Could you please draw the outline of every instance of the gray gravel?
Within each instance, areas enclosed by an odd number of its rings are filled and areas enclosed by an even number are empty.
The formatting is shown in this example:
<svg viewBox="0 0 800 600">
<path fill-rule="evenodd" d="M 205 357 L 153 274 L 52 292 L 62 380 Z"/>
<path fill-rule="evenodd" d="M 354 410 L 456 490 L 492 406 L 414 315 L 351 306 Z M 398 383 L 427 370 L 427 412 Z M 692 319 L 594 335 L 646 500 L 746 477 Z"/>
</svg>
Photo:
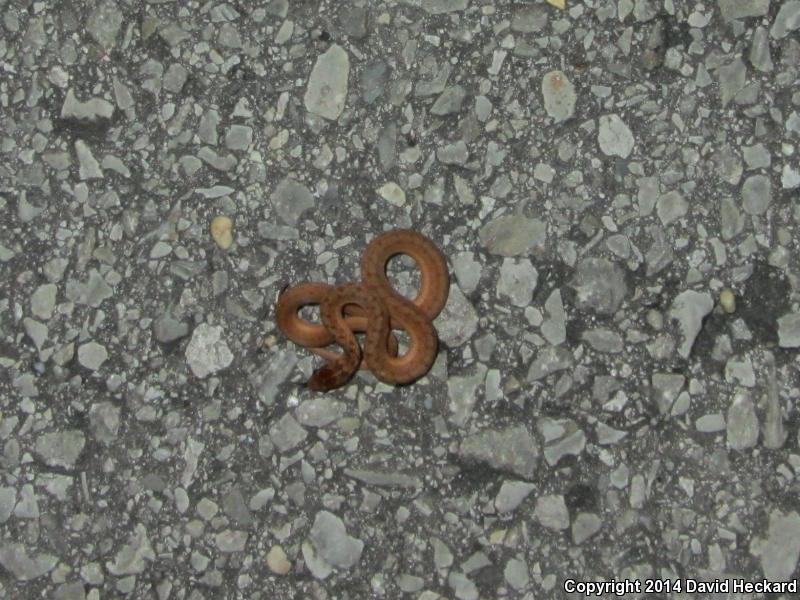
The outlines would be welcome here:
<svg viewBox="0 0 800 600">
<path fill-rule="evenodd" d="M 0 362 L 0 598 L 197 600 L 227 598 L 294 600 L 564 598 L 564 579 L 794 579 L 800 575 L 800 195 L 800 0 L 607 0 L 525 1 L 451 0 L 198 2 L 103 0 L 0 2 Z M 273 305 L 282 288 L 303 281 L 355 280 L 363 247 L 378 233 L 396 226 L 418 229 L 443 248 L 453 277 L 448 304 L 435 322 L 442 345 L 431 373 L 413 385 L 394 389 L 362 371 L 346 387 L 323 396 L 302 387 L 320 360 L 286 340 L 275 327 Z M 389 278 L 410 295 L 419 280 L 412 260 L 395 260 Z"/>
</svg>

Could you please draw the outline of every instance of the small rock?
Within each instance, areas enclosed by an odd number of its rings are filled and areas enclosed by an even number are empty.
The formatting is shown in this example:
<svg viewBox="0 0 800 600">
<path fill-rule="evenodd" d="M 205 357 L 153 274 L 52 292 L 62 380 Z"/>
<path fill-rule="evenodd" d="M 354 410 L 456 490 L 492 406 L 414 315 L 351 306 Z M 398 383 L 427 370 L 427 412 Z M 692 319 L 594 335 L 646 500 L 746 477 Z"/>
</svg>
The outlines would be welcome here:
<svg viewBox="0 0 800 600">
<path fill-rule="evenodd" d="M 98 370 L 107 359 L 108 354 L 104 346 L 96 342 L 89 342 L 78 346 L 78 362 L 84 367 L 93 371 Z"/>
<path fill-rule="evenodd" d="M 719 7 L 723 18 L 727 20 L 739 19 L 762 16 L 766 15 L 769 8 L 770 0 L 718 0 Z"/>
<path fill-rule="evenodd" d="M 178 63 L 174 63 L 168 68 L 163 77 L 163 88 L 168 91 L 176 94 L 180 93 L 188 79 L 189 73 L 187 69 L 182 65 Z"/>
<path fill-rule="evenodd" d="M 727 444 L 730 449 L 741 450 L 754 447 L 757 443 L 759 432 L 759 422 L 752 399 L 748 393 L 739 392 L 735 395 L 727 416 Z"/>
<path fill-rule="evenodd" d="M 182 338 L 188 335 L 189 331 L 189 326 L 186 322 L 179 321 L 169 314 L 165 313 L 154 321 L 153 326 L 154 334 L 158 342 L 166 344 Z"/>
<path fill-rule="evenodd" d="M 402 188 L 397 184 L 393 182 L 388 182 L 376 190 L 381 197 L 392 205 L 400 207 L 404 206 L 406 202 L 406 195 Z"/>
<path fill-rule="evenodd" d="M 622 352 L 624 345 L 623 339 L 618 333 L 606 328 L 598 327 L 583 332 L 581 339 L 589 344 L 596 351 L 608 353 L 618 353 Z"/>
<path fill-rule="evenodd" d="M 702 293 L 691 290 L 686 290 L 678 295 L 673 302 L 669 313 L 672 319 L 678 321 L 683 338 L 683 340 L 678 349 L 678 353 L 685 359 L 689 357 L 694 342 L 701 329 L 703 319 L 712 311 L 714 304 L 713 300 L 708 293 Z"/>
<path fill-rule="evenodd" d="M 515 590 L 523 590 L 529 583 L 530 579 L 528 565 L 524 560 L 517 558 L 511 558 L 506 564 L 504 571 L 504 578 Z"/>
<path fill-rule="evenodd" d="M 304 99 L 305 106 L 308 111 L 321 117 L 330 120 L 338 119 L 344 108 L 346 99 L 350 66 L 348 54 L 340 45 L 332 44 L 328 50 L 317 58 L 309 78 Z"/>
<path fill-rule="evenodd" d="M 469 4 L 469 0 L 425 0 L 420 2 L 421 8 L 430 14 L 435 15 L 465 10 Z"/>
<path fill-rule="evenodd" d="M 301 215 L 306 211 L 314 207 L 314 197 L 305 185 L 299 182 L 287 177 L 280 182 L 270 196 L 270 199 L 277 213 L 286 224 L 293 227 L 297 225 Z"/>
<path fill-rule="evenodd" d="M 577 97 L 573 85 L 563 72 L 556 70 L 548 73 L 543 77 L 541 87 L 546 113 L 557 123 L 564 121 L 572 117 L 574 114 Z"/>
<path fill-rule="evenodd" d="M 528 430 L 523 426 L 519 425 L 500 430 L 487 430 L 472 435 L 464 439 L 460 444 L 458 453 L 463 459 L 486 463 L 492 468 L 502 471 L 507 471 L 528 479 L 533 479 L 539 455 L 538 443 Z"/>
<path fill-rule="evenodd" d="M 107 445 L 109 445 L 116 441 L 120 424 L 120 408 L 109 401 L 98 402 L 91 405 L 89 412 L 89 420 L 92 433 L 95 439 Z"/>
<path fill-rule="evenodd" d="M 93 155 L 89 146 L 83 140 L 77 139 L 74 144 L 75 149 L 79 163 L 79 176 L 81 180 L 96 179 L 100 179 L 105 178 L 99 163 Z"/>
<path fill-rule="evenodd" d="M 28 553 L 26 548 L 21 543 L 5 540 L 0 546 L 0 565 L 19 581 L 29 581 L 40 577 L 52 571 L 58 562 L 58 557 L 49 554 L 43 553 L 33 555 Z"/>
<path fill-rule="evenodd" d="M 74 467 L 85 445 L 85 435 L 77 429 L 44 433 L 38 437 L 35 444 L 35 451 L 47 465 L 66 468 L 70 469 Z"/>
<path fill-rule="evenodd" d="M 563 530 L 569 527 L 569 515 L 563 495 L 547 495 L 538 497 L 534 512 L 534 516 L 541 525 L 549 529 L 556 531 Z"/>
<path fill-rule="evenodd" d="M 50 283 L 39 286 L 32 295 L 30 300 L 31 308 L 31 313 L 37 318 L 45 320 L 50 319 L 54 310 L 56 301 L 57 285 Z"/>
<path fill-rule="evenodd" d="M 781 174 L 781 185 L 783 189 L 792 189 L 800 187 L 800 170 L 793 169 L 789 164 L 785 164 L 782 169 Z"/>
<path fill-rule="evenodd" d="M 600 517 L 593 513 L 588 513 L 582 512 L 577 515 L 572 525 L 571 531 L 574 544 L 579 545 L 597 533 L 602 528 L 602 521 Z"/>
<path fill-rule="evenodd" d="M 222 338 L 222 327 L 203 323 L 196 327 L 189 343 L 186 348 L 185 354 L 188 364 L 195 376 L 201 379 L 228 367 L 233 362 L 233 356 L 227 344 Z"/>
<path fill-rule="evenodd" d="M 665 227 L 677 221 L 688 213 L 689 205 L 680 192 L 676 191 L 671 191 L 661 196 L 657 203 L 657 214 L 662 223 Z"/>
<path fill-rule="evenodd" d="M 16 503 L 16 498 L 17 496 L 15 488 L 2 486 L 4 487 L 0 487 L 0 524 L 4 524 L 10 517 L 14 510 Z"/>
<path fill-rule="evenodd" d="M 116 554 L 113 562 L 107 562 L 106 567 L 111 574 L 116 576 L 135 575 L 142 573 L 146 567 L 146 562 L 155 560 L 156 556 L 149 539 L 146 527 L 141 523 L 136 525 L 135 529 L 128 544 L 124 545 L 120 551 Z"/>
<path fill-rule="evenodd" d="M 761 142 L 752 146 L 745 146 L 742 148 L 743 154 L 743 158 L 749 169 L 768 168 L 771 164 L 771 156 L 768 150 Z"/>
<path fill-rule="evenodd" d="M 75 95 L 73 89 L 69 89 L 66 94 L 64 102 L 61 109 L 60 117 L 63 119 L 71 119 L 85 121 L 111 120 L 115 107 L 108 101 L 102 98 L 93 98 L 86 102 L 79 101 Z"/>
<path fill-rule="evenodd" d="M 736 301 L 734 293 L 729 288 L 725 288 L 720 292 L 719 301 L 720 305 L 726 313 L 731 314 L 735 312 L 736 308 Z"/>
<path fill-rule="evenodd" d="M 577 266 L 576 273 L 571 283 L 577 294 L 577 304 L 579 308 L 603 315 L 612 315 L 619 309 L 628 291 L 624 270 L 616 264 L 606 259 L 600 258 L 589 258 L 581 261 Z"/>
<path fill-rule="evenodd" d="M 535 33 L 540 31 L 547 25 L 549 17 L 548 10 L 542 5 L 534 4 L 536 5 L 515 5 L 518 7 L 511 21 L 511 30 L 522 33 Z"/>
<path fill-rule="evenodd" d="M 317 398 L 304 401 L 296 408 L 296 416 L 299 423 L 304 426 L 317 427 L 323 427 L 343 417 L 346 412 L 346 406 L 344 403 L 327 398 Z"/>
<path fill-rule="evenodd" d="M 467 161 L 469 154 L 467 146 L 463 140 L 459 140 L 459 141 L 439 147 L 436 151 L 437 158 L 441 163 L 445 164 L 464 165 Z"/>
<path fill-rule="evenodd" d="M 543 321 L 540 328 L 541 333 L 551 346 L 556 346 L 566 341 L 566 326 L 567 318 L 560 290 L 556 288 L 551 293 L 545 302 L 544 307 L 547 314 L 548 318 Z"/>
<path fill-rule="evenodd" d="M 443 116 L 456 113 L 460 111 L 464 100 L 466 96 L 466 90 L 460 85 L 446 87 L 434 103 L 430 110 L 431 114 L 439 116 Z"/>
<path fill-rule="evenodd" d="M 785 514 L 776 508 L 770 512 L 768 535 L 767 539 L 763 541 L 759 550 L 761 567 L 765 578 L 772 581 L 788 581 L 795 570 L 800 556 L 800 515 L 795 511 Z"/>
<path fill-rule="evenodd" d="M 344 523 L 337 515 L 324 510 L 318 512 L 315 518 L 314 523 L 309 533 L 309 540 L 319 557 L 335 568 L 348 569 L 356 565 L 360 558 L 364 545 L 362 541 L 347 534 Z"/>
<path fill-rule="evenodd" d="M 219 247 L 224 250 L 228 250 L 231 246 L 233 242 L 232 230 L 233 224 L 232 220 L 228 216 L 222 215 L 218 215 L 211 220 L 210 228 L 211 236 Z"/>
<path fill-rule="evenodd" d="M 742 215 L 733 199 L 729 197 L 725 197 L 721 199 L 719 215 L 722 240 L 729 241 L 739 234 L 744 229 L 745 221 L 744 215 Z"/>
<path fill-rule="evenodd" d="M 506 513 L 515 510 L 535 488 L 535 484 L 519 481 L 513 481 L 507 480 L 503 482 L 495 500 L 495 507 L 499 513 Z"/>
<path fill-rule="evenodd" d="M 770 179 L 763 175 L 754 175 L 746 179 L 742 187 L 743 210 L 747 213 L 753 215 L 760 215 L 766 212 L 772 200 L 772 189 Z"/>
<path fill-rule="evenodd" d="M 772 60 L 770 46 L 769 35 L 765 27 L 757 27 L 753 34 L 749 55 L 749 59 L 754 68 L 762 72 L 770 72 L 774 70 L 774 64 Z"/>
<path fill-rule="evenodd" d="M 800 1 L 796 0 L 792 0 L 783 3 L 774 19 L 770 34 L 775 39 L 781 39 L 791 32 L 800 28 Z"/>
<path fill-rule="evenodd" d="M 275 545 L 269 551 L 266 558 L 267 565 L 272 572 L 279 575 L 286 575 L 291 569 L 291 565 L 283 549 L 280 545 Z"/>
<path fill-rule="evenodd" d="M 447 381 L 448 397 L 448 404 L 451 414 L 450 420 L 458 426 L 463 427 L 472 416 L 473 408 L 478 397 L 478 387 L 484 383 L 486 372 L 486 365 L 479 364 L 472 368 L 467 374 L 449 377 Z"/>
<path fill-rule="evenodd" d="M 744 88 L 746 80 L 746 66 L 742 60 L 738 57 L 730 63 L 719 68 L 718 71 L 719 85 L 722 107 L 726 107 L 740 91 Z"/>
<path fill-rule="evenodd" d="M 245 550 L 249 535 L 246 531 L 241 531 L 226 529 L 214 535 L 214 542 L 218 550 L 223 553 L 228 553 L 241 552 Z"/>
<path fill-rule="evenodd" d="M 503 215 L 484 225 L 479 232 L 480 242 L 490 253 L 508 257 L 526 254 L 535 249 L 541 249 L 545 246 L 547 235 L 547 226 L 543 221 L 516 215 Z"/>
<path fill-rule="evenodd" d="M 720 413 L 711 413 L 702 416 L 696 420 L 696 430 L 703 433 L 715 433 L 726 429 L 725 417 Z"/>
<path fill-rule="evenodd" d="M 480 280 L 482 273 L 482 264 L 476 260 L 472 252 L 462 252 L 451 258 L 451 261 L 456 279 L 462 291 L 468 294 L 475 290 Z"/>
<path fill-rule="evenodd" d="M 529 382 L 537 381 L 553 373 L 567 369 L 571 367 L 573 363 L 573 358 L 571 353 L 564 348 L 548 346 L 540 350 L 535 360 L 531 364 L 527 376 Z"/>
<path fill-rule="evenodd" d="M 287 412 L 269 428 L 270 438 L 277 449 L 281 452 L 288 452 L 302 443 L 308 435 L 305 429 L 301 427 L 291 414 Z"/>
<path fill-rule="evenodd" d="M 245 151 L 251 146 L 253 139 L 253 129 L 249 126 L 234 124 L 228 128 L 225 138 L 225 145 L 229 150 L 238 151 Z"/>
<path fill-rule="evenodd" d="M 777 319 L 779 342 L 779 346 L 785 348 L 796 348 L 800 347 L 800 313 L 789 313 Z"/>
<path fill-rule="evenodd" d="M 521 259 L 517 261 L 510 258 L 505 258 L 500 269 L 500 277 L 497 284 L 497 294 L 508 297 L 513 305 L 523 307 L 531 303 L 538 279 L 538 272 L 529 259 Z"/>
<path fill-rule="evenodd" d="M 53 596 L 53 600 L 85 600 L 86 598 L 85 590 L 83 582 L 72 582 L 70 583 L 63 583 L 58 586 Z"/>
<path fill-rule="evenodd" d="M 634 145 L 634 138 L 631 131 L 618 115 L 614 114 L 600 116 L 599 121 L 598 142 L 603 153 L 608 156 L 617 156 L 623 158 L 627 158 L 633 149 Z"/>
</svg>

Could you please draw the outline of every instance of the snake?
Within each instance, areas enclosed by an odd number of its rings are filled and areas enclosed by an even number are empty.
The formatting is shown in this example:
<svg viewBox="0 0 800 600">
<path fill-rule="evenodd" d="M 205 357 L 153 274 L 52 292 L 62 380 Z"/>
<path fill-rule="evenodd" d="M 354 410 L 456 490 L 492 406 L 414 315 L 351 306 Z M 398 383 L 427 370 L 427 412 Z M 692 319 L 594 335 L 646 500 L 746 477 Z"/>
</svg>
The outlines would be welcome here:
<svg viewBox="0 0 800 600">
<path fill-rule="evenodd" d="M 325 363 L 313 372 L 306 384 L 307 388 L 316 391 L 328 391 L 345 385 L 359 368 L 371 371 L 379 381 L 393 385 L 411 384 L 426 374 L 434 363 L 438 349 L 438 335 L 432 322 L 439 314 L 447 301 L 450 281 L 445 257 L 436 245 L 421 233 L 407 229 L 396 229 L 377 235 L 365 248 L 361 261 L 361 281 L 334 285 L 318 282 L 302 282 L 279 293 L 275 311 L 275 324 L 288 339 L 323 358 Z M 420 286 L 416 297 L 410 300 L 394 289 L 386 274 L 387 263 L 393 257 L 401 254 L 411 256 L 420 270 Z M 313 322 L 299 316 L 302 307 L 319 305 L 320 322 Z M 409 346 L 403 354 L 399 354 L 399 344 L 393 331 L 406 331 Z M 365 333 L 363 350 L 355 333 Z M 341 347 L 341 353 L 325 348 L 334 343 Z"/>
</svg>

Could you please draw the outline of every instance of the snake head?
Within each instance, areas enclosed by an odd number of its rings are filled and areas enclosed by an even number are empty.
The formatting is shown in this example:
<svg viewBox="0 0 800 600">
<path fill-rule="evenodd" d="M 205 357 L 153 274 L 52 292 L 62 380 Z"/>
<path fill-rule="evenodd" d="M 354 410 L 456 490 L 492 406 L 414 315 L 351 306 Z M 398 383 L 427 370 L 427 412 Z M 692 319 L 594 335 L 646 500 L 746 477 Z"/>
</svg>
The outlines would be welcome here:
<svg viewBox="0 0 800 600">
<path fill-rule="evenodd" d="M 345 384 L 351 377 L 353 373 L 348 373 L 336 365 L 325 364 L 314 372 L 305 385 L 305 387 L 313 391 L 328 391 L 339 387 Z"/>
</svg>

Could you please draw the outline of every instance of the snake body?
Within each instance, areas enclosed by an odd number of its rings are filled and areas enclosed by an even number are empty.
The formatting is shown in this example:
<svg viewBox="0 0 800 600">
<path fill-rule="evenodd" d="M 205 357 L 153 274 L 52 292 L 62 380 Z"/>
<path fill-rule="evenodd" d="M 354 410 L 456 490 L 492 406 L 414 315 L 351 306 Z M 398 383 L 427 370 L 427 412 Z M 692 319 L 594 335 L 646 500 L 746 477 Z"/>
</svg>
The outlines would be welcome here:
<svg viewBox="0 0 800 600">
<path fill-rule="evenodd" d="M 449 278 L 445 258 L 433 242 L 421 234 L 411 230 L 395 230 L 379 235 L 368 244 L 361 261 L 361 282 L 335 285 L 306 282 L 288 289 L 279 296 L 276 308 L 276 324 L 288 338 L 326 359 L 325 364 L 313 373 L 307 384 L 310 389 L 324 391 L 343 386 L 360 366 L 371 370 L 378 380 L 391 384 L 408 384 L 423 376 L 431 367 L 436 357 L 438 339 L 432 320 L 440 313 L 446 302 L 449 290 Z M 390 259 L 399 254 L 409 255 L 420 268 L 420 289 L 413 301 L 396 292 L 386 276 L 386 265 Z M 298 310 L 304 306 L 319 304 L 321 323 L 314 323 L 299 317 Z M 408 349 L 402 356 L 397 353 L 397 340 L 391 330 L 404 330 L 408 336 Z M 363 352 L 354 334 L 359 332 L 366 333 Z M 342 354 L 324 348 L 334 342 L 342 347 Z"/>
</svg>

